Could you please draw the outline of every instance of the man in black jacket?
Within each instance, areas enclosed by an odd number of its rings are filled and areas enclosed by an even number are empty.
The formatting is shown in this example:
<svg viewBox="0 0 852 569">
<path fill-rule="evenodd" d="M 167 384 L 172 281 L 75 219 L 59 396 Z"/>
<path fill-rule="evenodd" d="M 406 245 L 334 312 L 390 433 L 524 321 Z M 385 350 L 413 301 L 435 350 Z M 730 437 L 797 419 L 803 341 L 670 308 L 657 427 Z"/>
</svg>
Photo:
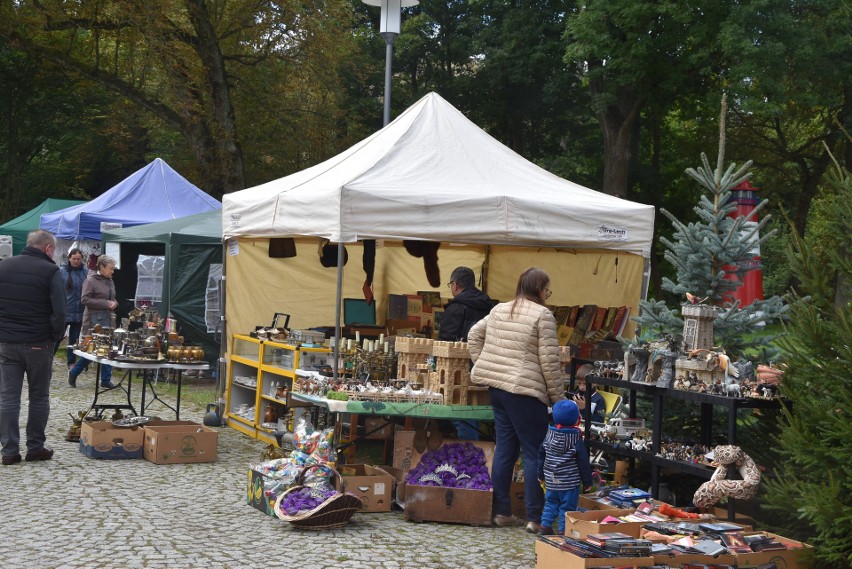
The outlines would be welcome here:
<svg viewBox="0 0 852 569">
<path fill-rule="evenodd" d="M 459 266 L 451 274 L 449 286 L 454 298 L 446 305 L 441 321 L 438 337 L 439 341 L 467 341 L 468 332 L 474 324 L 489 314 L 495 303 L 486 294 L 475 287 L 475 274 L 469 267 Z M 453 421 L 459 439 L 468 440 L 479 440 L 479 425 L 477 421 Z"/>
<path fill-rule="evenodd" d="M 21 462 L 19 422 L 23 377 L 27 375 L 29 404 L 26 431 L 27 461 L 42 461 L 52 459 L 53 451 L 45 446 L 45 430 L 49 416 L 49 392 L 55 343 L 64 336 L 66 309 L 65 297 L 58 268 L 52 259 L 56 246 L 55 236 L 48 231 L 36 230 L 28 235 L 27 244 L 20 255 L 4 260 L 0 265 L 0 440 L 3 466 Z"/>
<path fill-rule="evenodd" d="M 467 341 L 468 332 L 474 324 L 489 314 L 494 305 L 493 301 L 483 292 L 475 287 L 475 275 L 469 267 L 459 266 L 452 273 L 448 285 L 454 298 L 447 303 L 441 320 L 438 340 L 445 341 Z"/>
</svg>

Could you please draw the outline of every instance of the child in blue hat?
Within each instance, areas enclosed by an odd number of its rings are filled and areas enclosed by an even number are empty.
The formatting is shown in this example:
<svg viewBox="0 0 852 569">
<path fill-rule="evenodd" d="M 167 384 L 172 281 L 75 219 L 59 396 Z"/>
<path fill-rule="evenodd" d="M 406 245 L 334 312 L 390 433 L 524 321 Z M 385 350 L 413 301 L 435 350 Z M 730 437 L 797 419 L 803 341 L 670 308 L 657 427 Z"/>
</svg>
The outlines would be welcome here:
<svg viewBox="0 0 852 569">
<path fill-rule="evenodd" d="M 549 426 L 545 439 L 540 448 L 538 468 L 538 479 L 544 481 L 546 487 L 544 508 L 541 519 L 540 534 L 549 535 L 554 533 L 554 520 L 556 520 L 556 528 L 561 535 L 564 531 L 565 513 L 576 510 L 581 489 L 581 485 L 587 489 L 592 483 L 588 451 L 584 443 L 578 426 L 580 417 L 578 405 L 573 400 L 565 399 L 557 402 L 553 407 L 553 424 Z"/>
</svg>

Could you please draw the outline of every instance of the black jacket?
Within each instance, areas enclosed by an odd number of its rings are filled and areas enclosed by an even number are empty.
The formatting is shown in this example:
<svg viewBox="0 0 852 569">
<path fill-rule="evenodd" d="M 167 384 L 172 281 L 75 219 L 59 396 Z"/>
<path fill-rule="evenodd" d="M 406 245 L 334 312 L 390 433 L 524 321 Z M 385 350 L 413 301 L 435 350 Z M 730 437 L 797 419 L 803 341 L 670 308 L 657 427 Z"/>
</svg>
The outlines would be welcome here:
<svg viewBox="0 0 852 569">
<path fill-rule="evenodd" d="M 53 344 L 63 338 L 65 327 L 66 303 L 58 267 L 45 253 L 35 247 L 26 247 L 21 254 L 5 260 L 0 264 L 0 342 L 21 344 L 44 343 Z"/>
<path fill-rule="evenodd" d="M 438 339 L 444 341 L 467 341 L 468 332 L 474 324 L 489 314 L 494 305 L 493 301 L 483 292 L 473 286 L 462 291 L 446 305 L 440 324 Z"/>
</svg>

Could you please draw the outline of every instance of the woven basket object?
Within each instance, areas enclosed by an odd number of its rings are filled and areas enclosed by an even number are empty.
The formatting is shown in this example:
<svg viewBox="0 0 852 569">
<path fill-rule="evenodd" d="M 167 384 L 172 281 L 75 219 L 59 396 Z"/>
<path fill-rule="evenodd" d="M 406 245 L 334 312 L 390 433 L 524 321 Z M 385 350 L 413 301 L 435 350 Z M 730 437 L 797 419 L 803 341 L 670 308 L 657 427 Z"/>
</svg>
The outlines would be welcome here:
<svg viewBox="0 0 852 569">
<path fill-rule="evenodd" d="M 318 531 L 343 527 L 349 522 L 353 514 L 359 510 L 362 505 L 361 500 L 352 494 L 336 493 L 311 510 L 306 510 L 294 515 L 288 515 L 282 509 L 281 504 L 283 500 L 289 493 L 298 491 L 306 487 L 304 483 L 305 476 L 310 469 L 317 468 L 325 468 L 331 472 L 336 487 L 340 487 L 341 478 L 339 473 L 331 467 L 326 465 L 311 465 L 303 468 L 295 480 L 295 485 L 279 495 L 274 504 L 274 511 L 277 517 L 290 523 L 296 528 L 300 529 Z"/>
</svg>

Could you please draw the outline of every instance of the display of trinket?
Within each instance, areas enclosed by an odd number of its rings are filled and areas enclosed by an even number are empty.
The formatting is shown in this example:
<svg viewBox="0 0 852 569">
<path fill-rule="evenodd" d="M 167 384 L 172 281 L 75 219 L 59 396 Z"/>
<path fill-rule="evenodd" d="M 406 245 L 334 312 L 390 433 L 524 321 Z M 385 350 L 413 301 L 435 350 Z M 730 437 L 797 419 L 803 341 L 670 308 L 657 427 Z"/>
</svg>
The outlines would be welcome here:
<svg viewBox="0 0 852 569">
<path fill-rule="evenodd" d="M 658 456 L 669 460 L 692 463 L 706 463 L 705 456 L 711 450 L 711 446 L 696 444 L 689 444 L 681 442 L 662 442 Z"/>
</svg>

